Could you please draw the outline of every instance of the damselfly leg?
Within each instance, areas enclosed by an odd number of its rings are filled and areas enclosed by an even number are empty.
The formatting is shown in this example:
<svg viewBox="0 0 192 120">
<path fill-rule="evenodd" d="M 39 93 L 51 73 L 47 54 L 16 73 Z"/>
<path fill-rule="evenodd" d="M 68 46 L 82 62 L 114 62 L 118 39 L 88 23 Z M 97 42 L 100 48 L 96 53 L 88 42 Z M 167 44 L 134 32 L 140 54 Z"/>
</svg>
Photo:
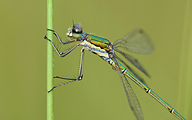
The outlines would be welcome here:
<svg viewBox="0 0 192 120">
<path fill-rule="evenodd" d="M 79 43 L 72 47 L 62 52 L 60 52 L 51 40 L 45 36 L 44 38 L 48 40 L 52 45 L 60 57 L 64 57 L 70 53 L 79 46 L 84 46 L 81 51 L 81 57 L 80 68 L 78 77 L 74 79 L 72 78 L 67 78 L 56 76 L 54 78 L 64 79 L 65 80 L 69 80 L 69 82 L 56 86 L 55 86 L 50 90 L 48 92 L 52 91 L 54 88 L 68 84 L 78 80 L 81 80 L 83 76 L 83 68 L 84 50 L 88 50 L 97 55 L 111 65 L 113 69 L 117 70 L 118 73 L 122 84 L 124 88 L 129 104 L 132 111 L 137 119 L 138 120 L 143 120 L 144 116 L 139 102 L 130 84 L 126 77 L 127 77 L 135 83 L 147 93 L 151 96 L 162 105 L 171 113 L 181 120 L 185 120 L 185 118 L 178 113 L 174 108 L 167 103 L 155 93 L 152 89 L 148 87 L 140 76 L 124 61 L 119 57 L 117 56 L 118 52 L 121 55 L 133 65 L 146 75 L 149 77 L 149 75 L 141 65 L 138 61 L 138 60 L 133 57 L 130 55 L 121 51 L 123 49 L 127 51 L 135 53 L 144 54 L 150 53 L 154 50 L 153 45 L 150 40 L 150 37 L 141 29 L 137 29 L 133 31 L 128 34 L 122 39 L 120 39 L 114 42 L 114 44 L 108 40 L 107 39 L 83 32 L 83 27 L 79 24 L 73 24 L 73 27 L 69 29 L 67 35 L 70 39 L 74 39 L 74 40 L 63 42 L 62 41 L 56 31 L 49 29 L 46 30 L 52 31 L 59 41 L 63 45 L 76 42 L 79 41 Z"/>
<path fill-rule="evenodd" d="M 72 80 L 70 81 L 66 83 L 65 83 L 55 86 L 50 90 L 47 92 L 50 92 L 55 88 L 66 85 L 67 84 L 74 82 L 78 80 L 81 80 L 83 76 L 83 65 L 84 53 L 85 47 L 83 47 L 81 51 L 81 59 L 79 73 L 77 78 L 67 78 L 56 76 L 54 78 L 64 79 L 67 80 Z M 69 49 L 62 52 L 59 52 L 59 51 L 56 47 L 52 41 L 53 40 L 51 40 L 45 36 L 44 39 L 47 39 L 51 43 L 53 47 L 60 57 L 64 57 L 70 53 L 76 48 L 80 45 L 81 45 L 80 43 L 71 48 L 69 48 Z M 57 38 L 60 42 L 60 43 L 64 44 L 68 44 L 73 42 L 77 42 L 77 40 L 70 41 L 64 42 L 63 43 L 56 31 L 50 29 L 46 29 L 52 31 Z"/>
</svg>

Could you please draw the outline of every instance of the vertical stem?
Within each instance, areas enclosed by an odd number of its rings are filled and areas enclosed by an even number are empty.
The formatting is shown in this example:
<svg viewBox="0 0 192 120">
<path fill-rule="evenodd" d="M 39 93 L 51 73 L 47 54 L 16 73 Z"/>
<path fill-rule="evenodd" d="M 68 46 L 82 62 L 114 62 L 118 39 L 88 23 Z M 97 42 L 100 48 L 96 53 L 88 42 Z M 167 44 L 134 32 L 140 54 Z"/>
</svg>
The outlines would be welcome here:
<svg viewBox="0 0 192 120">
<path fill-rule="evenodd" d="M 53 86 L 53 48 L 50 43 L 51 42 L 47 41 L 47 90 L 50 90 Z M 54 116 L 53 101 L 53 91 L 49 93 L 47 93 L 47 120 L 54 120 Z M 53 29 L 53 0 L 47 0 L 47 28 L 52 29 Z M 53 40 L 53 33 L 51 31 L 47 31 L 47 37 L 52 40 Z"/>
<path fill-rule="evenodd" d="M 192 119 L 191 112 L 192 109 L 191 108 L 192 96 L 191 98 L 192 90 L 192 86 L 191 88 L 192 82 L 192 2 L 191 0 L 187 0 L 186 7 L 185 19 L 184 23 L 183 40 L 182 45 L 181 60 L 180 69 L 181 67 L 181 72 L 179 85 L 181 85 L 177 88 L 179 88 L 179 97 L 178 95 L 180 108 L 182 110 L 181 114 L 184 113 L 183 116 L 187 119 Z"/>
</svg>

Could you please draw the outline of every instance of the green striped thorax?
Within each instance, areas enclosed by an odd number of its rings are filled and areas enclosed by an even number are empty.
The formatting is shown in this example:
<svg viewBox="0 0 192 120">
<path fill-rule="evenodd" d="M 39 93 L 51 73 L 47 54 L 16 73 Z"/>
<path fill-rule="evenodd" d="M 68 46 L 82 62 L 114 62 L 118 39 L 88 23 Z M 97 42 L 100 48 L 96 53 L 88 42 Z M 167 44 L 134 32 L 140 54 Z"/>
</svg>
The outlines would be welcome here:
<svg viewBox="0 0 192 120">
<path fill-rule="evenodd" d="M 84 40 L 88 42 L 97 47 L 101 47 L 100 48 L 105 50 L 108 51 L 109 51 L 109 48 L 108 47 L 110 42 L 106 39 L 101 37 L 96 36 L 91 34 L 86 34 L 88 33 L 83 32 L 83 27 L 79 24 L 73 24 L 73 27 L 68 29 L 68 31 L 67 36 L 71 39 L 76 39 L 78 41 Z"/>
</svg>

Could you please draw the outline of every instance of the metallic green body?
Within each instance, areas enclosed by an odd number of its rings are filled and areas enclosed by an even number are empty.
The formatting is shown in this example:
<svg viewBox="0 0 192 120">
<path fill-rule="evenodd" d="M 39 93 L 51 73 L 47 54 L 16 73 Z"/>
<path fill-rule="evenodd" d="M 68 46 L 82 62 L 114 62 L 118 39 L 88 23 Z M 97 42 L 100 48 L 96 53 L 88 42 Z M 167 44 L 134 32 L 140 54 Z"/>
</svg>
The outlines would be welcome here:
<svg viewBox="0 0 192 120">
<path fill-rule="evenodd" d="M 108 47 L 109 41 L 107 39 L 100 37 L 94 35 L 88 34 L 88 36 L 90 39 L 90 41 L 88 41 L 96 46 L 101 47 L 101 48 L 106 50 L 107 51 L 108 51 Z"/>
<path fill-rule="evenodd" d="M 146 85 L 142 82 L 129 71 L 128 71 L 126 67 L 124 67 L 121 63 L 117 61 L 117 62 L 119 66 L 122 71 L 125 71 L 124 74 L 133 81 L 139 86 L 143 89 L 155 99 L 162 105 L 171 113 L 175 115 L 178 119 L 183 120 L 185 120 L 185 118 L 183 117 L 172 107 L 161 98 L 153 91 Z M 96 36 L 89 34 L 88 35 L 89 39 L 87 39 L 87 41 L 96 46 L 101 47 L 101 48 L 106 50 L 107 53 L 109 51 L 108 46 L 110 42 L 107 39 Z M 110 63 L 108 60 L 109 64 L 111 64 L 113 68 L 115 68 L 114 59 L 111 59 Z"/>
<path fill-rule="evenodd" d="M 69 49 L 62 52 L 59 51 L 50 39 L 48 39 L 45 35 L 45 39 L 49 40 L 56 51 L 60 57 L 64 57 L 74 50 L 76 48 L 79 46 L 84 46 L 81 51 L 81 62 L 78 76 L 76 79 L 72 78 L 67 78 L 56 76 L 54 77 L 61 79 L 70 80 L 69 82 L 59 85 L 55 86 L 50 90 L 48 92 L 52 91 L 54 88 L 62 86 L 82 79 L 83 75 L 83 65 L 84 51 L 87 50 L 92 52 L 100 57 L 111 65 L 113 69 L 118 71 L 119 76 L 125 91 L 130 107 L 132 110 L 137 120 L 144 120 L 144 116 L 139 102 L 133 90 L 126 77 L 124 76 L 126 76 L 134 82 L 139 86 L 147 93 L 150 95 L 162 105 L 171 113 L 181 120 L 185 120 L 185 118 L 183 117 L 172 107 L 161 98 L 144 83 L 143 83 L 141 78 L 120 58 L 114 53 L 117 52 L 142 72 L 148 76 L 147 72 L 144 69 L 137 60 L 133 57 L 125 53 L 118 49 L 116 48 L 120 47 L 125 49 L 131 52 L 144 54 L 152 52 L 153 48 L 153 46 L 150 42 L 150 38 L 146 35 L 144 31 L 140 29 L 137 29 L 128 34 L 122 39 L 115 41 L 114 44 L 112 43 L 108 40 L 104 38 L 89 34 L 86 33 L 82 31 L 83 29 L 81 25 L 79 24 L 74 24 L 72 28 L 68 30 L 67 36 L 72 39 L 74 39 L 75 40 L 64 42 L 62 42 L 58 34 L 53 30 L 49 29 L 47 30 L 53 31 L 55 35 L 62 44 L 68 44 L 70 43 L 79 41 L 80 43 Z"/>
</svg>

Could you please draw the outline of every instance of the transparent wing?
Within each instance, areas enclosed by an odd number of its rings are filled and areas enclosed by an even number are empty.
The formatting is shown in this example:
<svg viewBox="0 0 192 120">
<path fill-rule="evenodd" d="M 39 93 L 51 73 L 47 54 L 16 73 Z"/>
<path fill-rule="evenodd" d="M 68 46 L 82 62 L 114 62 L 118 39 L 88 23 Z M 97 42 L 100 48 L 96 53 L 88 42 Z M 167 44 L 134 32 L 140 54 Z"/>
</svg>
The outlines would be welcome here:
<svg viewBox="0 0 192 120">
<path fill-rule="evenodd" d="M 136 67 L 146 75 L 149 77 L 151 77 L 149 75 L 139 62 L 137 59 L 130 55 L 122 52 L 122 51 L 114 47 L 114 50 L 118 52 L 132 64 Z"/>
<path fill-rule="evenodd" d="M 147 85 L 147 84 L 143 78 L 137 74 L 136 73 L 133 69 L 128 66 L 124 61 L 115 54 L 115 58 L 119 61 L 125 66 L 127 67 L 125 68 L 129 71 L 137 78 L 145 84 Z"/>
<path fill-rule="evenodd" d="M 133 31 L 128 34 L 122 39 L 118 40 L 114 42 L 114 46 L 117 48 L 120 47 L 129 51 L 135 53 L 145 54 L 150 53 L 152 52 L 154 48 L 149 36 L 141 29 L 137 29 Z"/>
<path fill-rule="evenodd" d="M 129 104 L 131 109 L 135 116 L 136 116 L 137 120 L 144 120 L 144 116 L 139 102 L 131 86 L 125 76 L 122 72 L 122 71 L 119 66 L 115 58 L 114 57 L 115 67 L 116 65 L 116 70 L 117 70 L 120 77 L 120 79 L 124 88 Z"/>
</svg>

